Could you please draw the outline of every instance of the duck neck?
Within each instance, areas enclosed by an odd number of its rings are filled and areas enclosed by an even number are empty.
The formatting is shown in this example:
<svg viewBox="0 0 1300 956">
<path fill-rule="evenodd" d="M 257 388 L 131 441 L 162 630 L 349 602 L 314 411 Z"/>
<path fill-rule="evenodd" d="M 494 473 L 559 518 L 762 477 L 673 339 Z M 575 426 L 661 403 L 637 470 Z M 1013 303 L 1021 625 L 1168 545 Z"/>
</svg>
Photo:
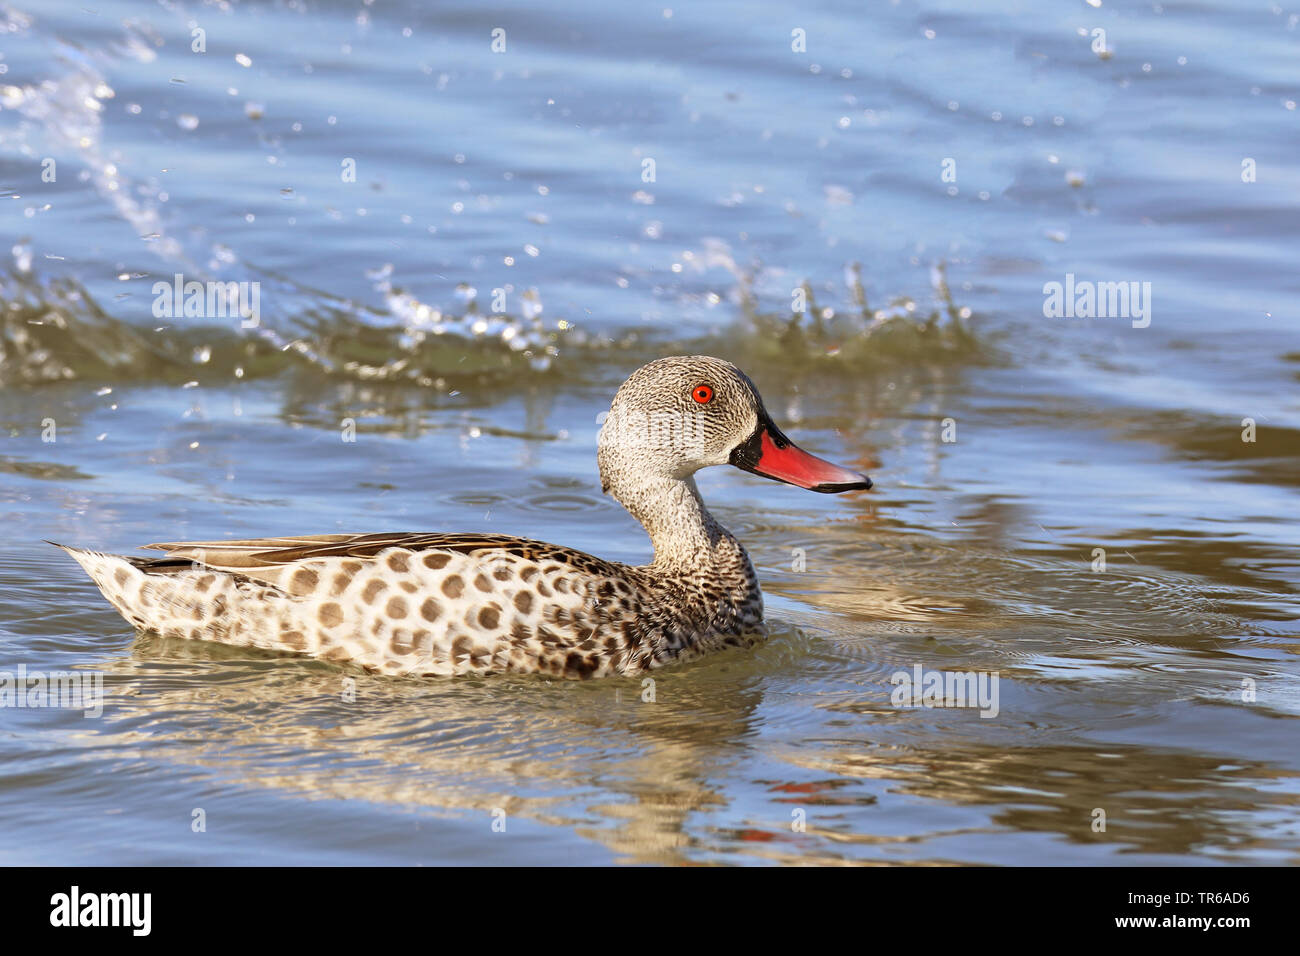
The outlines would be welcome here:
<svg viewBox="0 0 1300 956">
<path fill-rule="evenodd" d="M 693 477 L 678 478 L 652 474 L 641 474 L 634 480 L 611 491 L 616 499 L 645 527 L 654 548 L 654 560 L 651 567 L 668 572 L 697 572 L 729 563 L 744 552 L 736 538 L 718 523 L 703 503 Z"/>
</svg>

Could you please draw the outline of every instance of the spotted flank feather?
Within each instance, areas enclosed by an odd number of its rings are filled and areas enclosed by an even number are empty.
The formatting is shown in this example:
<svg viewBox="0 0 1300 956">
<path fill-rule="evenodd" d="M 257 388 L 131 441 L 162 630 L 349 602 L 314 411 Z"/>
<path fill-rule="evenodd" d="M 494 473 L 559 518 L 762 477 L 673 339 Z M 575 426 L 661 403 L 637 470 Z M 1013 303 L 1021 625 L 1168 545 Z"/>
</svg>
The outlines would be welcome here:
<svg viewBox="0 0 1300 956">
<path fill-rule="evenodd" d="M 394 675 L 444 675 L 517 671 L 579 678 L 639 673 L 682 656 L 689 643 L 725 645 L 760 626 L 761 603 L 716 620 L 711 608 L 693 599 L 664 607 L 664 595 L 644 574 L 572 550 L 499 535 L 412 534 L 326 535 L 322 536 L 148 545 L 167 554 L 157 559 L 122 557 L 66 547 L 122 615 L 139 628 L 170 636 L 307 654 Z M 693 641 L 695 632 L 717 624 L 712 642 Z"/>
</svg>

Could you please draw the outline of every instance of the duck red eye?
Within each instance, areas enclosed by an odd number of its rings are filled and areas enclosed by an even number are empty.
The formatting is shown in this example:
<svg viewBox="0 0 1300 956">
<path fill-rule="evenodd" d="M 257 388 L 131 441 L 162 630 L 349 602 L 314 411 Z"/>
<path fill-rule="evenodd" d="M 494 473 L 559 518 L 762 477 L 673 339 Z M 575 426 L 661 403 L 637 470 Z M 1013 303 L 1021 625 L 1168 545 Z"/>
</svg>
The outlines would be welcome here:
<svg viewBox="0 0 1300 956">
<path fill-rule="evenodd" d="M 701 384 L 695 387 L 692 392 L 692 397 L 697 403 L 704 404 L 710 403 L 715 393 L 710 386 Z"/>
</svg>

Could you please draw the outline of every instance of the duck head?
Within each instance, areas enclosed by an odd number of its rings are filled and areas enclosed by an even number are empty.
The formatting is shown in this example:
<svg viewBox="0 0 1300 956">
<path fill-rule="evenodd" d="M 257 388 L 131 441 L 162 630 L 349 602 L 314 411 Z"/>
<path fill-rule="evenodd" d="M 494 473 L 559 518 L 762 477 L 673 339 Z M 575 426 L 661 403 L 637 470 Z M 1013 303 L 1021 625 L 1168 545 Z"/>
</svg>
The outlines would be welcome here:
<svg viewBox="0 0 1300 956">
<path fill-rule="evenodd" d="M 599 436 L 598 455 L 603 490 L 608 491 L 638 476 L 687 479 L 702 467 L 729 464 L 763 477 L 825 494 L 871 488 L 870 478 L 812 455 L 795 446 L 774 423 L 752 381 L 732 363 L 705 355 L 660 358 L 637 369 L 617 391 Z"/>
</svg>

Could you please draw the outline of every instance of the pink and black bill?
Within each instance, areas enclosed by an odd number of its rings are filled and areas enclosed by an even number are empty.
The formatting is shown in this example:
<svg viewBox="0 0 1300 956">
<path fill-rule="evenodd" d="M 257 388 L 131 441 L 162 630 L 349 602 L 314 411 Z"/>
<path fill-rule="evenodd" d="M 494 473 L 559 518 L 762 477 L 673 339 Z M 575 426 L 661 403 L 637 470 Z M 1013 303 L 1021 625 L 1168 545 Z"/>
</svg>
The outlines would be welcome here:
<svg viewBox="0 0 1300 956">
<path fill-rule="evenodd" d="M 801 450 L 784 435 L 765 412 L 760 412 L 757 429 L 748 439 L 732 451 L 729 460 L 732 465 L 761 476 L 821 493 L 838 493 L 872 488 L 872 482 L 867 476 L 831 463 Z"/>
</svg>

